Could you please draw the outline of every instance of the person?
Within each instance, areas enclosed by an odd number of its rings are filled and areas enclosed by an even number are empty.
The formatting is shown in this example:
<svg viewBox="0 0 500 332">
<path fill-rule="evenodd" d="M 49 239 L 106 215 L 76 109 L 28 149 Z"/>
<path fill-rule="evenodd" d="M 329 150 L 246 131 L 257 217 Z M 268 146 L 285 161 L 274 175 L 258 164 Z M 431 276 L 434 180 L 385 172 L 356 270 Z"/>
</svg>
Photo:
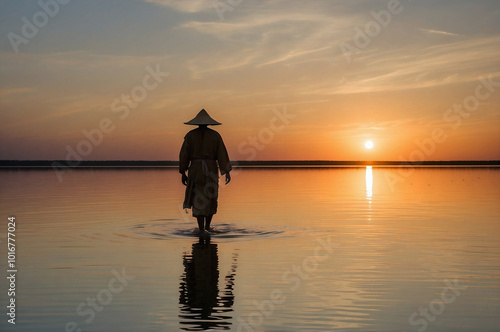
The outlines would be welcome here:
<svg viewBox="0 0 500 332">
<path fill-rule="evenodd" d="M 208 126 L 222 125 L 215 120 L 203 109 L 193 119 L 184 123 L 188 125 L 198 125 L 198 128 L 190 131 L 185 135 L 179 156 L 179 171 L 182 175 L 181 181 L 186 187 L 183 205 L 183 209 L 192 209 L 192 215 L 197 218 L 199 230 L 202 234 L 207 231 L 211 230 L 210 225 L 214 214 L 217 212 L 219 179 L 218 170 L 220 169 L 221 175 L 225 175 L 225 184 L 227 185 L 231 180 L 230 172 L 232 169 L 227 151 L 221 136 L 217 131 L 208 128 Z"/>
</svg>

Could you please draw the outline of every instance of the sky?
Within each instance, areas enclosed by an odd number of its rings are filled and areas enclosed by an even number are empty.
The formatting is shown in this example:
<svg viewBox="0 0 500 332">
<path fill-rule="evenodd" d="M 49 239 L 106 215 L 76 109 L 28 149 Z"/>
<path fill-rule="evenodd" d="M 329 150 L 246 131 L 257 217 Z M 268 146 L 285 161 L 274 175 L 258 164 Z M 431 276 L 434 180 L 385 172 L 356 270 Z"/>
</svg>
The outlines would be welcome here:
<svg viewBox="0 0 500 332">
<path fill-rule="evenodd" d="M 14 1 L 0 0 L 0 159 L 43 160 L 176 160 L 185 133 L 194 127 L 182 124 L 194 117 L 202 108 L 223 125 L 214 127 L 222 136 L 232 160 L 500 160 L 500 2 L 496 0 L 214 0 L 66 0 Z M 367 140 L 373 142 L 373 149 L 364 148 Z"/>
</svg>

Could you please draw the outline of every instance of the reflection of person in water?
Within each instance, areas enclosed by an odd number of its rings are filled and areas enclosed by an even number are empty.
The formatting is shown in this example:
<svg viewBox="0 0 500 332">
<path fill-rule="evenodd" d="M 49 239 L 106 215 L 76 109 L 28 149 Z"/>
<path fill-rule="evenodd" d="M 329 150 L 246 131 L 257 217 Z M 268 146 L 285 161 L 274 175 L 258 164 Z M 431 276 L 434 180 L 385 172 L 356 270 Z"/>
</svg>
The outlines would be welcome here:
<svg viewBox="0 0 500 332">
<path fill-rule="evenodd" d="M 218 282 L 219 277 L 217 244 L 210 243 L 210 237 L 200 237 L 198 242 L 192 244 L 192 252 L 189 256 L 186 252 L 183 257 L 184 265 L 184 272 L 181 278 L 179 302 L 181 306 L 181 312 L 179 316 L 181 320 L 182 329 L 188 331 L 195 331 L 211 329 L 222 329 L 226 330 L 230 329 L 231 323 L 229 321 L 232 317 L 227 314 L 233 310 L 234 297 L 233 290 L 237 256 L 233 254 L 233 260 L 230 271 L 225 278 L 225 288 L 221 295 L 219 295 Z"/>
<path fill-rule="evenodd" d="M 217 132 L 207 127 L 222 124 L 211 118 L 209 114 L 202 108 L 195 118 L 185 123 L 189 125 L 198 125 L 199 127 L 188 132 L 184 138 L 179 157 L 179 171 L 182 175 L 182 182 L 186 187 L 184 203 L 182 208 L 192 208 L 192 215 L 197 218 L 200 233 L 210 230 L 210 224 L 213 216 L 217 211 L 218 189 L 218 168 L 220 169 L 221 175 L 225 175 L 225 184 L 229 183 L 231 179 L 230 175 L 231 167 L 229 157 L 221 136 Z"/>
</svg>

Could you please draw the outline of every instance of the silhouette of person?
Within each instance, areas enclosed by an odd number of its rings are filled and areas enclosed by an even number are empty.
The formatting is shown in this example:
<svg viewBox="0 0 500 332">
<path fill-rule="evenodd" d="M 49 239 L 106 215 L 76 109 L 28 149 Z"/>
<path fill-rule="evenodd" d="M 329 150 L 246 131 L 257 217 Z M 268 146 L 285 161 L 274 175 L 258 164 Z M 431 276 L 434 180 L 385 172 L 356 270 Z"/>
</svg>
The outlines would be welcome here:
<svg viewBox="0 0 500 332">
<path fill-rule="evenodd" d="M 213 119 L 203 108 L 193 119 L 184 123 L 188 125 L 198 125 L 198 128 L 190 131 L 185 135 L 183 144 L 180 151 L 179 158 L 179 171 L 182 175 L 181 181 L 186 187 L 183 208 L 187 209 L 192 208 L 192 215 L 197 218 L 199 230 L 202 234 L 210 230 L 210 225 L 213 216 L 217 211 L 219 182 L 218 168 L 220 171 L 221 175 L 225 175 L 225 184 L 227 185 L 231 179 L 230 172 L 232 168 L 226 148 L 220 134 L 207 127 L 221 124 Z"/>
<path fill-rule="evenodd" d="M 229 330 L 231 325 L 229 312 L 233 311 L 234 297 L 233 290 L 237 264 L 237 254 L 234 254 L 231 269 L 225 278 L 225 290 L 219 295 L 218 281 L 219 277 L 217 244 L 210 243 L 210 237 L 199 237 L 199 241 L 193 244 L 191 255 L 184 253 L 183 260 L 184 268 L 184 272 L 181 278 L 179 304 L 181 305 L 179 317 L 182 330 L 191 331 L 197 331 L 211 329 L 220 329 Z"/>
</svg>

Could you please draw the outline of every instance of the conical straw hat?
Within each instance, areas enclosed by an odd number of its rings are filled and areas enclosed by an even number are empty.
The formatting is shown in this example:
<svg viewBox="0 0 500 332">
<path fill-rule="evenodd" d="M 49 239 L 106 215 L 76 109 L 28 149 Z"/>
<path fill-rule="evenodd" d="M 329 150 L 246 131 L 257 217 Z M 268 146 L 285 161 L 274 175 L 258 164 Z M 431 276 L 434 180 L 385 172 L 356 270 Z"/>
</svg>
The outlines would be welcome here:
<svg viewBox="0 0 500 332">
<path fill-rule="evenodd" d="M 184 124 L 191 125 L 220 125 L 222 124 L 218 122 L 212 118 L 210 116 L 205 110 L 206 109 L 202 109 L 196 116 L 196 117 L 189 121 L 184 123 Z"/>
</svg>

